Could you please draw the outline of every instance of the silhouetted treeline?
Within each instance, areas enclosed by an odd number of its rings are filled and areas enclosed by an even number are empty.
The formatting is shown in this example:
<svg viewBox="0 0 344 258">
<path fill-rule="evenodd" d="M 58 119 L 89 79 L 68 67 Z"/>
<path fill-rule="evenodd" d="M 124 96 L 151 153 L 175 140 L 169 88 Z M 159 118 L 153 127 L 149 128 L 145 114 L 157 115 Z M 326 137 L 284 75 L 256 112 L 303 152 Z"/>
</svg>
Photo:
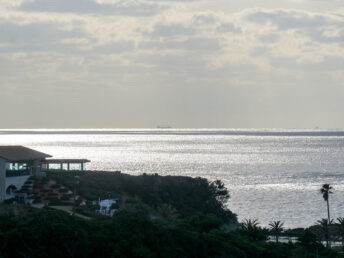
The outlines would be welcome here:
<svg viewBox="0 0 344 258">
<path fill-rule="evenodd" d="M 80 180 L 77 190 L 81 197 L 90 200 L 108 197 L 121 199 L 120 208 L 112 218 L 87 220 L 72 216 L 65 212 L 54 210 L 48 208 L 38 209 L 17 205 L 2 205 L 2 211 L 7 210 L 7 215 L 0 216 L 0 257 L 147 257 L 282 257 L 342 257 L 337 253 L 324 247 L 310 230 L 304 231 L 297 243 L 279 243 L 267 242 L 269 230 L 259 227 L 255 220 L 247 220 L 245 224 L 238 224 L 235 215 L 223 206 L 229 198 L 228 191 L 220 181 L 210 182 L 205 179 L 197 178 L 152 175 L 132 176 L 119 173 L 97 172 L 79 172 Z M 48 181 L 53 179 L 73 190 L 75 173 L 66 172 L 48 173 Z"/>
<path fill-rule="evenodd" d="M 24 216 L 18 217 L 6 215 L 0 217 L 0 257 L 7 257 L 152 257 L 297 257 L 315 257 L 316 251 L 320 257 L 342 257 L 318 243 L 313 234 L 308 231 L 300 237 L 300 241 L 296 244 L 290 243 L 289 244 L 266 242 L 267 232 L 259 228 L 242 229 L 234 231 L 228 231 L 223 225 L 223 220 L 213 215 L 195 214 L 190 217 L 173 221 L 164 219 L 152 219 L 144 206 L 138 205 L 134 208 L 121 210 L 108 220 L 94 221 L 87 221 L 71 216 L 64 212 L 49 209 L 33 210 Z"/>
<path fill-rule="evenodd" d="M 84 198 L 91 201 L 100 198 L 120 198 L 121 206 L 123 207 L 134 198 L 154 209 L 154 210 L 161 211 L 167 208 L 174 211 L 178 217 L 183 218 L 190 216 L 198 212 L 205 214 L 213 214 L 222 219 L 228 223 L 237 223 L 236 215 L 224 207 L 229 197 L 228 191 L 220 180 L 210 182 L 206 179 L 177 176 L 172 176 L 146 175 L 134 176 L 120 173 L 102 172 L 76 172 L 80 177 L 80 183 L 77 187 L 77 193 Z M 70 172 L 49 172 L 48 177 L 54 179 L 59 183 L 73 189 L 74 185 L 74 178 L 75 174 Z"/>
</svg>

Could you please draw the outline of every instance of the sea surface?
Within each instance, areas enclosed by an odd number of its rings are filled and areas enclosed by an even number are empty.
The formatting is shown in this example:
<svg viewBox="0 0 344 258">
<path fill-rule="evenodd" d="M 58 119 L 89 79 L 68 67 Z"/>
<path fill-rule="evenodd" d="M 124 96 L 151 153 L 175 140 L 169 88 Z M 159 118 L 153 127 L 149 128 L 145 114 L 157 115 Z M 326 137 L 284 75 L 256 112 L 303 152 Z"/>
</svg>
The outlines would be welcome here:
<svg viewBox="0 0 344 258">
<path fill-rule="evenodd" d="M 136 175 L 144 173 L 157 173 L 161 175 L 178 175 L 207 178 L 211 180 L 221 179 L 230 191 L 231 198 L 227 207 L 238 214 L 239 221 L 245 218 L 257 218 L 264 227 L 272 220 L 283 220 L 286 227 L 306 227 L 327 216 L 326 205 L 319 191 L 322 184 L 329 183 L 333 185 L 334 192 L 330 197 L 331 216 L 335 218 L 340 216 L 344 218 L 344 130 L 296 130 L 268 129 L 264 130 L 204 129 L 169 129 L 73 130 L 0 130 L 0 145 L 23 145 L 52 155 L 56 158 L 86 158 L 92 160 L 86 167 L 90 170 L 105 170 L 112 171 L 119 170 L 125 173 Z"/>
</svg>

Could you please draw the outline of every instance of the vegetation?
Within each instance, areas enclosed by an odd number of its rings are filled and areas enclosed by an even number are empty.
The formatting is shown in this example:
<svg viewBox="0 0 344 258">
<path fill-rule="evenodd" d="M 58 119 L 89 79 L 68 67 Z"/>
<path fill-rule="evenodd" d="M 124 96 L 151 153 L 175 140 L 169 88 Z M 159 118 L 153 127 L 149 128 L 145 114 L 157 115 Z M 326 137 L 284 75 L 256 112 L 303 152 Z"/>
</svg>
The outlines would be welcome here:
<svg viewBox="0 0 344 258">
<path fill-rule="evenodd" d="M 257 219 L 245 219 L 241 224 L 242 229 L 247 231 L 252 230 L 258 229 L 259 227 L 259 223 Z"/>
<path fill-rule="evenodd" d="M 317 221 L 317 225 L 318 225 L 321 231 L 321 236 L 325 236 L 324 237 L 326 241 L 326 247 L 329 247 L 330 237 L 330 225 L 331 225 L 333 221 L 328 222 L 327 219 L 322 219 Z"/>
<path fill-rule="evenodd" d="M 343 247 L 344 245 L 344 218 L 342 217 L 338 217 L 340 218 L 337 218 L 338 223 L 337 226 L 338 231 L 337 231 L 339 234 L 341 238 L 342 244 Z"/>
<path fill-rule="evenodd" d="M 185 218 L 196 213 L 209 214 L 213 214 L 222 219 L 229 224 L 237 224 L 236 215 L 229 210 L 225 208 L 225 204 L 229 198 L 229 194 L 223 183 L 218 180 L 210 183 L 207 179 L 176 176 L 143 175 L 139 176 L 134 176 L 120 173 L 98 172 L 88 172 L 82 171 L 74 174 L 69 172 L 48 172 L 48 178 L 55 180 L 58 184 L 66 186 L 70 189 L 74 189 L 74 175 L 80 176 L 80 184 L 77 185 L 77 194 L 87 201 L 98 201 L 99 198 L 119 198 L 120 202 L 120 208 L 124 208 L 138 202 L 148 206 L 152 216 L 176 218 Z"/>
<path fill-rule="evenodd" d="M 278 243 L 262 241 L 253 241 L 244 232 L 248 229 L 240 229 L 233 231 L 228 231 L 223 225 L 223 220 L 213 215 L 195 214 L 186 218 L 173 221 L 165 219 L 153 219 L 149 216 L 149 212 L 144 205 L 138 204 L 128 209 L 124 209 L 115 214 L 111 219 L 105 220 L 87 221 L 71 216 L 64 212 L 47 209 L 33 210 L 22 217 L 16 217 L 9 215 L 0 216 L 0 257 L 7 257 L 314 257 L 316 252 L 314 246 L 318 248 L 319 257 L 340 257 L 339 255 L 319 244 L 313 234 L 309 231 L 301 237 L 297 243 Z M 257 225 L 256 229 L 262 230 Z"/>
<path fill-rule="evenodd" d="M 334 188 L 328 184 L 323 184 L 322 189 L 321 187 L 320 192 L 323 196 L 323 199 L 326 201 L 327 205 L 328 221 L 330 221 L 330 217 L 329 200 L 329 195 L 333 193 L 331 190 Z"/>
<path fill-rule="evenodd" d="M 283 227 L 284 223 L 280 221 L 272 221 L 274 222 L 270 222 L 269 224 L 270 230 L 270 232 L 274 237 L 275 235 L 276 243 L 278 243 L 279 237 L 282 231 L 283 231 Z"/>
<path fill-rule="evenodd" d="M 4 211 L 0 217 L 0 257 L 199 257 L 344 257 L 333 250 L 324 247 L 321 242 L 325 237 L 328 241 L 331 235 L 338 235 L 343 241 L 343 218 L 337 218 L 338 223 L 327 223 L 326 219 L 320 220 L 319 224 L 305 230 L 301 229 L 284 231 L 282 221 L 274 221 L 269 224 L 269 229 L 260 227 L 258 219 L 246 219 L 239 225 L 235 215 L 224 206 L 229 198 L 229 193 L 221 181 L 210 182 L 205 179 L 197 178 L 150 175 L 132 176 L 119 173 L 97 172 L 79 172 L 75 174 L 80 176 L 80 183 L 77 187 L 78 203 L 75 211 L 93 218 L 91 221 L 72 216 L 66 212 L 54 210 L 49 208 L 35 209 L 28 206 L 14 205 L 3 205 L 0 210 Z M 71 190 L 74 186 L 74 175 L 67 172 L 50 172 L 47 179 L 36 180 L 41 186 L 54 185 L 49 189 L 32 188 L 35 193 L 50 204 L 66 201 L 70 203 L 72 196 Z M 111 217 L 94 216 L 97 206 L 92 201 L 108 197 L 120 199 L 115 208 L 119 210 Z M 298 233 L 298 241 L 294 243 L 279 241 L 280 235 Z M 269 235 L 274 235 L 276 242 L 269 241 Z"/>
<path fill-rule="evenodd" d="M 240 231 L 242 235 L 243 235 L 250 240 L 256 242 L 263 242 L 267 240 L 268 238 L 268 230 L 264 228 L 259 227 L 259 224 L 257 219 L 245 219 L 241 224 L 241 229 Z"/>
<path fill-rule="evenodd" d="M 321 195 L 322 194 L 324 201 L 326 201 L 327 205 L 327 209 L 328 219 L 326 220 L 322 220 L 323 223 L 326 222 L 329 224 L 331 223 L 330 215 L 329 200 L 329 195 L 333 193 L 332 192 L 331 190 L 333 189 L 331 185 L 330 187 L 330 184 L 323 184 L 323 185 L 320 190 Z M 327 247 L 330 247 L 329 237 L 328 235 L 328 231 L 327 231 L 326 240 Z M 328 230 L 329 225 L 327 225 L 325 230 Z"/>
</svg>

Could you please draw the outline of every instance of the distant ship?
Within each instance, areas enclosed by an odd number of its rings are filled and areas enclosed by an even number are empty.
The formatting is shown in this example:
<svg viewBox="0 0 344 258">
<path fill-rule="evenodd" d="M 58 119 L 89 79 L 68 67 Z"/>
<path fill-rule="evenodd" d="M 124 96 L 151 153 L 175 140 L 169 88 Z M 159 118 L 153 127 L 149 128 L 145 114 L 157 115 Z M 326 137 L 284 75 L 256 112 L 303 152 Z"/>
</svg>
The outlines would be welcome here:
<svg viewBox="0 0 344 258">
<path fill-rule="evenodd" d="M 169 129 L 173 127 L 169 126 L 161 126 L 159 125 L 155 128 L 162 129 Z"/>
</svg>

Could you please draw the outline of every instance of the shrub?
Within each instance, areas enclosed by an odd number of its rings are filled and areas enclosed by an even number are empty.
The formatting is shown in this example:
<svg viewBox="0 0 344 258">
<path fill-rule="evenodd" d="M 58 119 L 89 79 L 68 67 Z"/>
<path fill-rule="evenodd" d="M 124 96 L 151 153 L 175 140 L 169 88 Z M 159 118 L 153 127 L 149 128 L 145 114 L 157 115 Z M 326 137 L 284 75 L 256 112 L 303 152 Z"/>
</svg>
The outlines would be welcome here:
<svg viewBox="0 0 344 258">
<path fill-rule="evenodd" d="M 61 196 L 60 200 L 65 201 L 70 200 L 72 196 L 70 195 L 65 194 Z"/>
<path fill-rule="evenodd" d="M 53 201 L 59 201 L 59 199 L 57 197 L 53 196 L 51 197 L 46 197 L 43 199 L 50 202 Z"/>
<path fill-rule="evenodd" d="M 7 199 L 3 201 L 5 205 L 6 204 L 13 204 L 13 203 L 15 200 L 15 198 L 9 198 L 11 199 Z"/>
<path fill-rule="evenodd" d="M 42 199 L 40 198 L 35 198 L 33 202 L 34 204 L 39 203 L 43 202 L 42 201 Z"/>
<path fill-rule="evenodd" d="M 53 191 L 50 189 L 41 189 L 40 192 L 45 193 L 50 193 Z"/>
<path fill-rule="evenodd" d="M 60 188 L 59 191 L 59 193 L 67 193 L 69 190 L 66 188 Z"/>
<path fill-rule="evenodd" d="M 58 194 L 57 193 L 51 192 L 46 195 L 50 197 L 56 196 L 57 198 Z"/>
<path fill-rule="evenodd" d="M 59 200 L 57 199 L 55 200 L 51 200 L 49 203 L 49 205 L 53 205 L 51 206 L 56 205 L 63 205 L 60 203 L 63 203 Z"/>
</svg>

